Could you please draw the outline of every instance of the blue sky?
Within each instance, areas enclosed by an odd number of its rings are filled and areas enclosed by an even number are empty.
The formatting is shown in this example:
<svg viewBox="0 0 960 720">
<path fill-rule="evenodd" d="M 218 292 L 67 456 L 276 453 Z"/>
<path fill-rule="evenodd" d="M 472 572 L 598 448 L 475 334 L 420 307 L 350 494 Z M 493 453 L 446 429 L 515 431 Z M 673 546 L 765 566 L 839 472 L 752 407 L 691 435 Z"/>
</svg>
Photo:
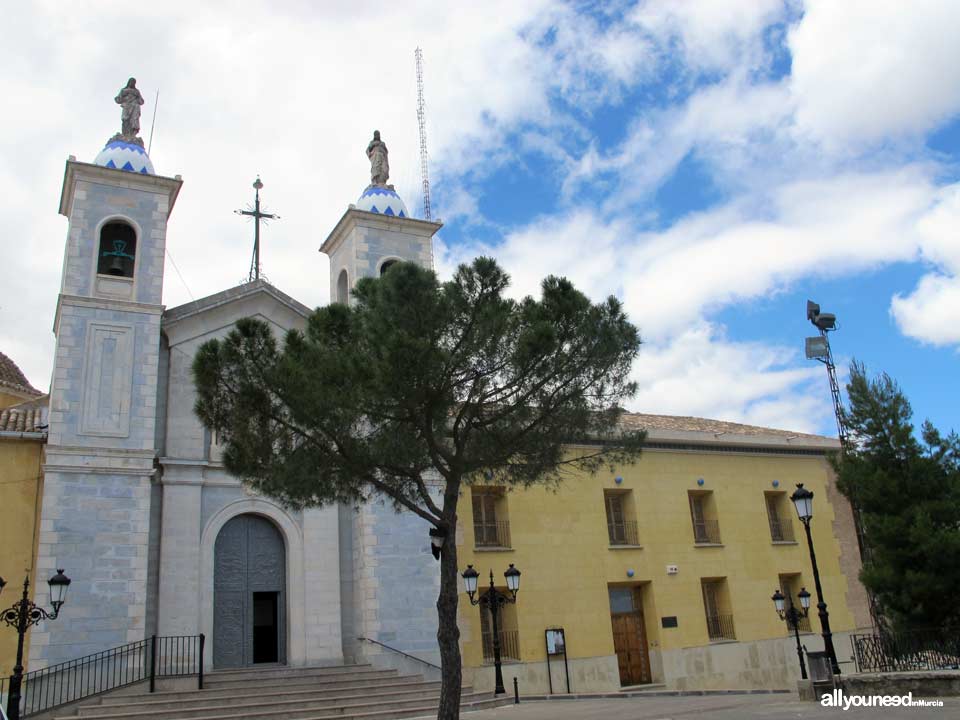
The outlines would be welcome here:
<svg viewBox="0 0 960 720">
<path fill-rule="evenodd" d="M 960 342 L 960 69 L 956 49 L 960 6 L 948 0 L 910 3 L 752 0 L 617 3 L 491 2 L 475 6 L 432 3 L 283 4 L 243 1 L 228 16 L 212 6 L 173 2 L 157 10 L 104 1 L 78 7 L 39 2 L 16 7 L 6 39 L 10 61 L 0 73 L 14 108 L 0 120 L 0 175 L 10 207 L 0 220 L 5 298 L 0 304 L 0 349 L 15 359 L 39 388 L 49 385 L 52 322 L 67 224 L 55 211 L 66 156 L 90 161 L 119 123 L 113 96 L 131 73 L 147 98 L 144 127 L 161 92 L 152 160 L 162 175 L 182 174 L 185 184 L 170 222 L 164 300 L 170 307 L 238 283 L 249 265 L 251 229 L 231 213 L 251 200 L 250 182 L 260 173 L 265 202 L 283 217 L 264 232 L 264 264 L 269 280 L 311 306 L 328 301 L 328 264 L 316 251 L 347 205 L 356 200 L 368 180 L 363 148 L 376 127 L 390 148 L 392 181 L 415 213 L 420 207 L 413 48 L 424 48 L 433 207 L 445 223 L 435 257 L 442 276 L 479 253 L 494 255 L 511 274 L 517 295 L 535 292 L 544 274 L 565 274 L 593 298 L 618 295 L 646 340 L 633 372 L 641 388 L 630 409 L 652 413 L 689 414 L 831 434 L 834 424 L 824 369 L 803 357 L 806 299 L 814 299 L 840 319 L 832 343 L 842 373 L 853 357 L 898 379 L 913 404 L 917 420 L 960 429 L 957 365 Z"/>
</svg>

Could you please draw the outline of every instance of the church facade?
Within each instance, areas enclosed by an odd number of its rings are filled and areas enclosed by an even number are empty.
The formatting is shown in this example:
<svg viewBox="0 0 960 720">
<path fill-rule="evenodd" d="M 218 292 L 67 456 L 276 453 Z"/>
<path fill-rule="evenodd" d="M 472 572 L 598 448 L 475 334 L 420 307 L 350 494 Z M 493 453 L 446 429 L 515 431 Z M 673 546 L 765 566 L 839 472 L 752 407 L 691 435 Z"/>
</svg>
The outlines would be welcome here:
<svg viewBox="0 0 960 720">
<path fill-rule="evenodd" d="M 403 644 L 432 655 L 436 620 L 430 620 L 438 582 L 426 530 L 383 507 L 291 510 L 247 490 L 223 468 L 216 438 L 194 416 L 193 356 L 204 341 L 225 335 L 239 318 L 255 316 L 268 322 L 280 336 L 290 328 L 303 328 L 311 309 L 260 279 L 172 309 L 161 306 L 167 222 L 183 181 L 156 174 L 149 158 L 134 138 L 114 137 L 92 164 L 67 160 L 60 210 L 69 222 L 62 283 L 55 319 L 56 355 L 51 390 L 35 575 L 42 580 L 51 568 L 64 568 L 74 581 L 59 620 L 42 624 L 32 632 L 29 668 L 37 669 L 155 635 L 166 636 L 206 635 L 205 664 L 211 668 L 240 667 L 264 662 L 296 665 L 338 663 L 360 656 L 364 636 L 382 638 L 377 591 L 392 570 L 387 550 L 364 547 L 385 521 L 403 544 L 392 551 L 403 558 L 404 575 L 420 575 L 411 597 L 395 597 L 398 603 L 425 608 L 426 640 L 421 626 Z M 358 278 L 382 273 L 393 262 L 404 260 L 432 265 L 431 241 L 440 224 L 411 218 L 393 188 L 383 183 L 369 187 L 355 206 L 349 207 L 320 249 L 330 257 L 331 301 L 345 301 Z M 36 584 L 36 602 L 46 603 L 43 581 Z"/>
</svg>

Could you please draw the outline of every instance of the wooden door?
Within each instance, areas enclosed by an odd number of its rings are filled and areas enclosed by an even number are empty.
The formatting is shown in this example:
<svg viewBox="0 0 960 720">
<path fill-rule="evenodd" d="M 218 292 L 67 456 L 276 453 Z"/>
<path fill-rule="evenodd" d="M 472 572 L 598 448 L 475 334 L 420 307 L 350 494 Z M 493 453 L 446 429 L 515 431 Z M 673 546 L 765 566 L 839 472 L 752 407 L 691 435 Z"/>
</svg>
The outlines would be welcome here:
<svg viewBox="0 0 960 720">
<path fill-rule="evenodd" d="M 621 685 L 625 686 L 652 683 L 647 643 L 642 612 L 635 611 L 627 613 L 615 613 L 611 614 L 615 650 L 617 654 Z"/>
</svg>

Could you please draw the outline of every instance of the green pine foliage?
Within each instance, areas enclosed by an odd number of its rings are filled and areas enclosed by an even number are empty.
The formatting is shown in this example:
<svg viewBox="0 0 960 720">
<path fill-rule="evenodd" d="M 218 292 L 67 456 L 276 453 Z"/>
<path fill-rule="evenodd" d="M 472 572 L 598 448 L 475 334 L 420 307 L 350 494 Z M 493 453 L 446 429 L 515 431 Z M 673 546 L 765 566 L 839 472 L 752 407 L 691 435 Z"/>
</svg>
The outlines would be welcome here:
<svg viewBox="0 0 960 720">
<path fill-rule="evenodd" d="M 954 601 L 960 591 L 960 439 L 953 431 L 946 437 L 926 421 L 919 440 L 915 435 L 910 404 L 895 381 L 885 374 L 870 380 L 862 364 L 853 362 L 848 386 L 849 410 L 844 413 L 851 437 L 850 449 L 836 461 L 840 490 L 859 506 L 868 550 L 860 579 L 876 599 L 884 617 L 896 629 L 960 629 L 960 607 Z"/>
<path fill-rule="evenodd" d="M 472 482 L 518 487 L 541 483 L 558 487 L 573 469 L 588 473 L 637 459 L 645 434 L 620 430 L 623 401 L 636 393 L 628 374 L 640 347 L 639 335 L 614 297 L 595 305 L 564 278 L 546 277 L 539 298 L 509 299 L 505 294 L 510 279 L 492 259 L 480 258 L 459 268 L 451 281 L 440 284 L 433 272 L 411 263 L 396 263 L 380 278 L 359 280 L 352 305 L 334 304 L 315 310 L 304 332 L 289 331 L 281 344 L 265 321 L 244 318 L 224 339 L 206 342 L 195 357 L 196 413 L 218 435 L 227 469 L 260 491 L 288 505 L 303 507 L 337 502 L 356 505 L 376 496 L 388 499 L 400 511 L 414 512 L 450 537 L 442 550 L 438 640 L 444 673 L 438 719 L 458 718 L 461 671 L 456 620 L 458 571 L 455 542 L 458 501 L 464 487 Z"/>
</svg>

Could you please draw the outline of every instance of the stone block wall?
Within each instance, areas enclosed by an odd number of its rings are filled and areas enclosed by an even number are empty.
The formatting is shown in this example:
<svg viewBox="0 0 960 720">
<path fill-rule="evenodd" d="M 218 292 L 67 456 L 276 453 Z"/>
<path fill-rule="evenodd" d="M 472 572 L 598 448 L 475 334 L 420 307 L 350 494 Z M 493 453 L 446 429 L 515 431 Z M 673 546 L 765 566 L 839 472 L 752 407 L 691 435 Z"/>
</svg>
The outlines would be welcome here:
<svg viewBox="0 0 960 720">
<path fill-rule="evenodd" d="M 108 473 L 48 472 L 45 480 L 36 574 L 36 602 L 48 607 L 49 592 L 45 581 L 60 567 L 73 580 L 59 618 L 42 624 L 34 630 L 30 651 L 30 669 L 36 669 L 142 639 L 145 634 L 149 541 L 151 483 L 148 470 L 137 474 Z"/>
</svg>

